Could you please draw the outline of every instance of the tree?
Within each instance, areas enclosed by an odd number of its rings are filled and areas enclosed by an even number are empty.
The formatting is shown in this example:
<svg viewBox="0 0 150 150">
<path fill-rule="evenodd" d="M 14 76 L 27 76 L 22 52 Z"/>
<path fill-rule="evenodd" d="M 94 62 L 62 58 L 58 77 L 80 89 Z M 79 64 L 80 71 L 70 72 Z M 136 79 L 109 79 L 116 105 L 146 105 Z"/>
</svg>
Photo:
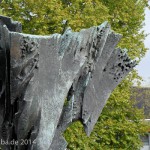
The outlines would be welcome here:
<svg viewBox="0 0 150 150">
<path fill-rule="evenodd" d="M 63 1 L 51 0 L 53 1 L 46 0 L 42 1 L 28 0 L 24 1 L 18 0 L 15 2 L 7 1 L 3 1 L 2 5 L 1 3 L 1 8 L 3 8 L 3 13 L 11 17 L 15 20 L 22 22 L 23 26 L 23 30 L 25 33 L 40 34 L 44 34 L 61 33 L 63 30 L 63 23 L 62 25 L 63 20 L 67 20 L 68 22 L 68 26 L 69 26 L 75 31 L 77 31 L 82 28 L 87 28 L 92 26 L 93 25 L 97 25 L 102 23 L 103 21 L 108 20 L 109 15 L 108 14 L 108 10 L 102 3 L 97 0 L 93 3 L 93 1 L 89 0 L 85 2 L 81 0 L 77 0 L 76 2 Z M 97 17 L 97 16 L 101 16 L 102 17 Z"/>
<path fill-rule="evenodd" d="M 143 0 L 139 1 L 135 0 L 110 0 L 112 1 L 104 0 L 75 0 L 77 1 L 69 0 L 50 0 L 52 1 L 46 0 L 42 1 L 28 0 L 25 1 L 17 0 L 15 2 L 7 1 L 3 1 L 1 5 L 2 13 L 11 17 L 15 20 L 21 21 L 23 25 L 23 31 L 27 33 L 38 34 L 49 34 L 57 32 L 62 33 L 64 26 L 62 23 L 63 19 L 68 21 L 68 26 L 71 26 L 73 30 L 77 31 L 82 28 L 86 28 L 95 25 L 101 24 L 103 21 L 108 20 L 112 26 L 113 29 L 119 33 L 123 34 L 123 37 L 119 45 L 122 48 L 127 48 L 129 54 L 132 59 L 137 59 L 139 62 L 144 55 L 146 51 L 143 42 L 145 35 L 141 30 L 143 25 L 144 15 L 144 9 L 147 5 L 149 1 Z M 133 72 L 129 74 L 127 78 L 115 89 L 107 103 L 106 107 L 105 107 L 93 132 L 89 138 L 84 135 L 82 125 L 78 122 L 74 124 L 67 130 L 65 134 L 66 138 L 70 144 L 68 147 L 73 150 L 74 149 L 84 149 L 88 150 L 101 149 L 119 149 L 136 150 L 140 148 L 141 144 L 139 137 L 139 134 L 145 133 L 147 129 L 146 125 L 140 120 L 144 118 L 142 111 L 137 109 L 133 107 L 135 103 L 130 101 L 132 81 L 139 78 L 135 69 Z"/>
<path fill-rule="evenodd" d="M 132 99 L 135 99 L 136 101 L 136 106 L 141 109 L 142 107 L 144 110 L 144 114 L 146 119 L 149 119 L 150 117 L 150 110 L 149 112 L 150 108 L 150 102 L 149 104 L 150 95 L 150 88 L 148 87 L 133 87 L 132 91 L 133 95 L 132 93 Z"/>
</svg>

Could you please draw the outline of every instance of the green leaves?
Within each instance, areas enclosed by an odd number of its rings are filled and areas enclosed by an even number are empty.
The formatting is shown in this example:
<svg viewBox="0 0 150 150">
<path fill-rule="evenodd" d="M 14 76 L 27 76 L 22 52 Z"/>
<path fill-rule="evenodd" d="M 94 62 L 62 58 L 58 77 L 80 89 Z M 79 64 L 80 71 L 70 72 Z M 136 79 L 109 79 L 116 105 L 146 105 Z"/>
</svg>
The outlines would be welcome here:
<svg viewBox="0 0 150 150">
<path fill-rule="evenodd" d="M 69 24 L 68 24 L 74 31 L 78 31 L 82 28 L 87 28 L 92 26 L 101 24 L 103 21 L 108 20 L 109 16 L 108 14 L 108 10 L 102 3 L 97 0 L 93 1 L 94 0 L 82 1 L 84 0 L 70 1 L 62 1 L 54 0 L 50 1 L 48 0 L 40 1 L 30 0 L 22 1 L 24 2 L 18 0 L 18 2 L 12 2 L 6 3 L 8 2 L 3 2 L 1 6 L 4 10 L 2 12 L 8 16 L 10 16 L 15 20 L 21 21 L 23 25 L 23 32 L 33 34 L 44 34 L 61 33 L 63 30 L 62 21 L 64 20 L 68 20 Z"/>
</svg>

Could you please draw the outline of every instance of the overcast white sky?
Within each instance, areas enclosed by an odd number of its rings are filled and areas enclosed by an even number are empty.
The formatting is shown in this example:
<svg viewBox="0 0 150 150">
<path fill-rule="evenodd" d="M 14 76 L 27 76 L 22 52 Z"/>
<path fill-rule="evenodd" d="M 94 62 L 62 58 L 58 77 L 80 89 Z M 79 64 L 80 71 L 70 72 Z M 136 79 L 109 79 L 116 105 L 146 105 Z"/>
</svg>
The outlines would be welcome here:
<svg viewBox="0 0 150 150">
<path fill-rule="evenodd" d="M 150 36 L 149 34 L 145 41 L 145 43 L 144 41 L 145 45 L 148 49 L 148 50 L 145 56 L 136 68 L 138 70 L 139 74 L 139 75 L 143 77 L 144 81 L 142 84 L 144 86 L 150 86 Z M 144 27 L 145 33 L 149 33 L 150 35 L 150 10 L 146 9 L 145 11 L 146 15 L 145 20 L 145 25 Z M 149 4 L 150 6 L 150 1 Z"/>
</svg>

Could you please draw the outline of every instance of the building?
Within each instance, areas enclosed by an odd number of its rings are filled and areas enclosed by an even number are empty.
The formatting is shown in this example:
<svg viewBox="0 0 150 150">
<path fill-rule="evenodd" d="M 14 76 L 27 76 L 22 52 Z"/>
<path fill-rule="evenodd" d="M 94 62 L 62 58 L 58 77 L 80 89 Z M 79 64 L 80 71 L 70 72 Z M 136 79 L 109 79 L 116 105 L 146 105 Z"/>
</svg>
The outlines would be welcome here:
<svg viewBox="0 0 150 150">
<path fill-rule="evenodd" d="M 144 114 L 146 119 L 144 120 L 150 123 L 150 118 L 149 120 L 150 116 L 150 87 L 133 87 L 133 89 L 131 90 L 133 90 L 132 94 L 131 99 L 136 100 L 136 108 L 137 106 L 140 110 L 141 109 L 143 108 L 144 110 Z M 150 129 L 145 136 L 140 136 L 141 139 L 143 143 L 143 148 L 142 146 L 141 150 L 150 150 Z"/>
<path fill-rule="evenodd" d="M 148 131 L 148 133 L 144 136 L 140 136 L 143 143 L 143 148 L 142 146 L 141 150 L 150 150 L 150 131 Z M 150 119 L 146 119 L 146 121 L 150 122 Z"/>
</svg>

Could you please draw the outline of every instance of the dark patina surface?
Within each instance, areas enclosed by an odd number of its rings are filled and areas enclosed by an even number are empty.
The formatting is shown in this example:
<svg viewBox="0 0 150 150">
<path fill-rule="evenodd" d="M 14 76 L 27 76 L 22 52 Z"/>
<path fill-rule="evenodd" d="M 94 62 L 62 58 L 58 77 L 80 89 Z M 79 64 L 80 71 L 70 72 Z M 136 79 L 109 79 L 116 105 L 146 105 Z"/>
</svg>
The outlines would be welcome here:
<svg viewBox="0 0 150 150">
<path fill-rule="evenodd" d="M 0 140 L 11 142 L 13 140 L 18 141 L 18 144 L 11 144 L 1 145 L 4 149 L 9 150 L 65 150 L 67 143 L 63 137 L 62 134 L 69 125 L 73 122 L 79 120 L 83 123 L 87 134 L 89 136 L 104 106 L 112 91 L 133 68 L 135 66 L 135 62 L 130 60 L 125 52 L 119 48 L 115 48 L 121 37 L 121 35 L 115 33 L 110 29 L 110 25 L 106 22 L 99 26 L 81 30 L 80 32 L 74 32 L 69 28 L 62 34 L 55 34 L 48 36 L 44 36 L 30 35 L 21 33 L 21 23 L 13 21 L 7 17 L 0 16 Z M 28 144 L 21 144 L 22 140 L 27 140 Z M 67 98 L 67 104 L 65 101 Z"/>
</svg>

